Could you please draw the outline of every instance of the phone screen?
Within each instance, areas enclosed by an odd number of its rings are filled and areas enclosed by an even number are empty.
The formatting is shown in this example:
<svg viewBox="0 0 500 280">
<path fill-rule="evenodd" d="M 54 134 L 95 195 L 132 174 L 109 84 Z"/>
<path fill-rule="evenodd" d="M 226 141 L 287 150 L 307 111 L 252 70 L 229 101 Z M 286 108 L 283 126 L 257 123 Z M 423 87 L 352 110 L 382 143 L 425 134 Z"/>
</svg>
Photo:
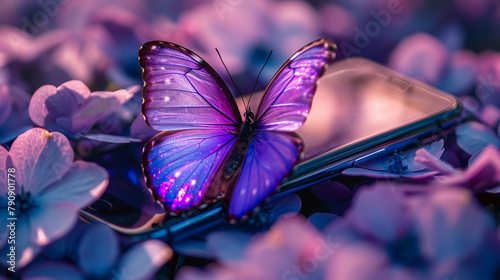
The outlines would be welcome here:
<svg viewBox="0 0 500 280">
<path fill-rule="evenodd" d="M 452 109 L 457 106 L 455 99 L 447 95 L 421 85 L 417 82 L 395 76 L 391 73 L 370 70 L 371 62 L 352 60 L 339 62 L 332 65 L 320 80 L 307 121 L 297 132 L 303 138 L 305 145 L 305 151 L 303 162 L 332 153 L 349 146 L 375 137 Z"/>
</svg>

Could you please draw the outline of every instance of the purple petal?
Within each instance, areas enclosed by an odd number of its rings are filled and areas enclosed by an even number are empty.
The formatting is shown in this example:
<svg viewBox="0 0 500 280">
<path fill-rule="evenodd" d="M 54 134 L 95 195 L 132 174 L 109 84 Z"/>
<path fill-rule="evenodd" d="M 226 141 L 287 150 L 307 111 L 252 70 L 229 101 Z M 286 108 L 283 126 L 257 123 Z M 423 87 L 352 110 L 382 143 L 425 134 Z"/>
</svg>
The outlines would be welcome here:
<svg viewBox="0 0 500 280">
<path fill-rule="evenodd" d="M 92 92 L 90 96 L 86 99 L 82 105 L 74 114 L 71 119 L 59 119 L 58 124 L 65 129 L 72 132 L 86 132 L 98 121 L 106 117 L 133 97 L 133 94 L 126 90 L 122 89 L 114 92 L 100 91 L 102 92 Z"/>
<path fill-rule="evenodd" d="M 103 194 L 107 187 L 109 181 L 108 178 L 109 177 L 108 172 L 97 164 L 83 161 L 76 161 L 71 166 L 71 168 L 64 177 L 38 196 L 36 201 L 41 205 L 49 205 L 60 202 L 70 202 L 74 204 L 79 208 L 83 208 L 89 205 L 99 198 Z"/>
<path fill-rule="evenodd" d="M 487 124 L 492 127 L 494 127 L 499 123 L 500 119 L 500 110 L 498 107 L 491 105 L 485 105 L 482 111 L 481 112 L 480 119 Z"/>
<path fill-rule="evenodd" d="M 477 122 L 469 122 L 459 125 L 456 130 L 457 138 L 457 142 L 458 146 L 471 155 L 481 150 L 490 144 L 500 146 L 500 141 L 498 137 L 495 132 L 485 125 Z"/>
<path fill-rule="evenodd" d="M 36 264 L 28 268 L 23 272 L 22 277 L 23 279 L 32 280 L 39 280 L 44 279 L 49 280 L 84 280 L 85 278 L 77 268 L 67 263 L 61 262 L 54 262 L 44 261 Z"/>
<path fill-rule="evenodd" d="M 121 136 L 105 134 L 81 134 L 80 136 L 91 140 L 95 140 L 108 143 L 125 143 L 136 142 L 140 142 L 141 140 L 136 138 Z"/>
<path fill-rule="evenodd" d="M 75 112 L 86 98 L 90 95 L 90 91 L 83 82 L 75 80 L 64 83 L 58 87 L 47 85 L 40 87 L 34 94 L 29 105 L 29 114 L 31 119 L 35 124 L 52 129 L 56 126 L 59 119 L 70 119 Z"/>
<path fill-rule="evenodd" d="M 144 119 L 144 114 L 143 116 L 141 112 L 136 118 L 133 122 L 130 129 L 130 135 L 133 137 L 139 138 L 143 140 L 147 140 L 149 139 L 158 133 L 158 132 L 154 130 L 149 127 Z"/>
<path fill-rule="evenodd" d="M 422 253 L 431 260 L 436 261 L 465 258 L 478 250 L 483 238 L 495 232 L 492 221 L 486 215 L 476 204 L 470 192 L 461 188 L 438 188 L 431 195 L 424 198 L 420 198 L 417 203 L 413 203 L 411 210 L 417 222 L 416 228 L 419 233 Z"/>
<path fill-rule="evenodd" d="M 30 209 L 29 216 L 30 229 L 32 242 L 40 246 L 44 246 L 68 233 L 77 221 L 78 215 L 78 209 L 76 205 L 72 203 L 61 202 L 56 204 L 40 206 L 36 208 Z"/>
<path fill-rule="evenodd" d="M 47 130 L 39 128 L 33 128 L 22 134 L 13 142 L 11 149 L 9 153 L 16 168 L 16 184 L 23 187 L 25 192 L 31 192 L 31 195 L 35 197 L 48 186 L 61 179 L 69 170 L 73 161 L 73 151 L 67 138 L 63 135 L 57 132 L 49 133 Z M 20 187 L 15 190 L 21 192 Z"/>
<path fill-rule="evenodd" d="M 151 279 L 154 274 L 167 262 L 172 258 L 173 252 L 168 245 L 161 241 L 157 240 L 149 240 L 135 245 L 124 254 L 117 268 L 113 273 L 119 279 Z"/>
<path fill-rule="evenodd" d="M 394 50 L 391 55 L 389 61 L 389 67 L 408 76 L 422 81 L 427 83 L 434 84 L 438 82 L 449 57 L 449 53 L 443 44 L 439 40 L 432 36 L 424 33 L 418 33 L 408 37 L 400 42 L 398 46 Z"/>
<path fill-rule="evenodd" d="M 382 241 L 389 241 L 394 239 L 400 234 L 408 230 L 408 216 L 405 210 L 403 195 L 398 191 L 396 186 L 388 186 L 378 185 L 378 186 L 362 189 L 355 197 L 352 205 L 346 218 L 361 231 Z"/>
<path fill-rule="evenodd" d="M 92 224 L 86 231 L 84 235 L 79 242 L 78 251 L 78 263 L 81 268 L 89 274 L 94 275 L 104 275 L 111 270 L 118 258 L 120 249 L 118 237 L 114 231 L 108 226 L 104 224 Z"/>
<path fill-rule="evenodd" d="M 0 38 L 9 38 L 0 41 L 0 53 L 4 53 L 7 54 L 8 59 L 16 59 L 25 62 L 29 62 L 39 57 L 43 53 L 60 44 L 67 39 L 70 34 L 65 30 L 59 29 L 44 32 L 40 35 L 34 38 L 25 35 L 25 31 L 20 29 L 5 25 L 0 27 Z"/>
</svg>

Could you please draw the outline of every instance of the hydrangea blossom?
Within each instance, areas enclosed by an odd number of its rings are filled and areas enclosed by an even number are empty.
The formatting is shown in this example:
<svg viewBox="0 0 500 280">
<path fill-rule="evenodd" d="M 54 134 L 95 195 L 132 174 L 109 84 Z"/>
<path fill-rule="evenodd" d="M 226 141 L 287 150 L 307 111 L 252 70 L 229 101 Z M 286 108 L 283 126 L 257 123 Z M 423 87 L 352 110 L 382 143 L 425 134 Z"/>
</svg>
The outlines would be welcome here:
<svg viewBox="0 0 500 280">
<path fill-rule="evenodd" d="M 56 279 L 151 279 L 157 270 L 173 257 L 173 252 L 168 245 L 161 241 L 157 240 L 149 240 L 135 244 L 128 248 L 122 255 L 120 247 L 118 235 L 109 227 L 103 224 L 94 223 L 93 224 L 81 226 L 70 233 L 73 243 L 66 242 L 60 250 L 65 251 L 65 261 L 43 260 L 28 267 L 23 272 L 23 277 L 27 278 L 39 276 L 48 277 Z M 72 262 L 66 262 L 72 258 Z M 78 230 L 80 234 L 74 231 Z M 55 252 L 51 252 L 53 256 Z"/>
<path fill-rule="evenodd" d="M 204 271 L 189 267 L 183 267 L 179 273 L 177 279 L 188 279 L 192 280 L 211 279 L 223 280 L 230 279 L 293 279 L 293 277 L 302 277 L 306 274 L 312 279 L 320 279 L 324 268 L 324 262 L 318 262 L 316 258 L 326 259 L 331 253 L 331 245 L 327 244 L 324 238 L 315 228 L 310 225 L 302 218 L 298 217 L 288 219 L 280 220 L 267 232 L 254 237 L 253 241 L 244 251 L 242 259 L 226 260 L 223 266 L 213 265 L 208 266 Z M 320 266 L 316 269 L 310 264 Z M 231 244 L 231 240 L 226 240 Z"/>
<path fill-rule="evenodd" d="M 129 91 L 124 89 L 113 92 L 103 91 L 90 92 L 87 86 L 81 81 L 73 80 L 65 83 L 57 87 L 50 85 L 43 86 L 35 92 L 30 102 L 29 109 L 29 114 L 32 121 L 39 126 L 49 129 L 72 133 L 85 133 L 89 131 L 94 124 L 111 114 L 115 110 L 132 98 L 137 88 L 135 87 Z"/>
<path fill-rule="evenodd" d="M 17 266 L 22 267 L 29 263 L 39 251 L 41 246 L 47 245 L 54 240 L 63 236 L 71 229 L 78 217 L 78 210 L 89 205 L 103 194 L 108 184 L 108 172 L 96 164 L 83 161 L 73 161 L 74 154 L 67 138 L 58 132 L 50 133 L 46 129 L 34 128 L 22 134 L 13 142 L 10 151 L 0 146 L 0 185 L 1 189 L 0 200 L 2 220 L 6 220 L 8 213 L 7 209 L 8 189 L 7 174 L 15 174 L 15 211 L 11 217 L 16 217 L 16 248 L 18 256 Z M 7 228 L 3 226 L 0 230 L 0 246 L 4 247 L 3 253 L 8 250 L 7 241 Z"/>
<path fill-rule="evenodd" d="M 459 188 L 426 188 L 430 191 L 411 196 L 403 196 L 405 185 L 393 186 L 382 184 L 362 189 L 354 199 L 352 207 L 344 218 L 336 220 L 325 232 L 326 238 L 330 242 L 341 244 L 335 251 L 329 261 L 325 279 L 372 279 L 372 275 L 377 275 L 378 279 L 443 279 L 456 277 L 467 279 L 492 279 L 500 260 L 497 252 L 499 245 L 496 229 L 492 220 L 477 204 L 469 191 Z"/>
</svg>

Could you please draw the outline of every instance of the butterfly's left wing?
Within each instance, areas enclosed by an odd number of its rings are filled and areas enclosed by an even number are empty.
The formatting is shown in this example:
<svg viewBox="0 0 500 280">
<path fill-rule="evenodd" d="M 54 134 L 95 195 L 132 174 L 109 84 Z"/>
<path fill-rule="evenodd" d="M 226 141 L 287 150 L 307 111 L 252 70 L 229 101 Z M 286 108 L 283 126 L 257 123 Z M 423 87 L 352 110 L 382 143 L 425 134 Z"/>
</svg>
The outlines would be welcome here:
<svg viewBox="0 0 500 280">
<path fill-rule="evenodd" d="M 234 218 L 240 218 L 271 194 L 279 184 L 292 170 L 302 151 L 302 141 L 296 133 L 292 132 L 302 126 L 308 114 L 318 79 L 322 74 L 329 63 L 333 60 L 336 48 L 335 44 L 330 39 L 319 39 L 306 46 L 294 54 L 280 69 L 271 81 L 264 94 L 257 113 L 255 123 L 256 131 L 250 141 L 246 157 L 239 177 L 233 189 L 228 211 L 230 216 Z"/>
</svg>

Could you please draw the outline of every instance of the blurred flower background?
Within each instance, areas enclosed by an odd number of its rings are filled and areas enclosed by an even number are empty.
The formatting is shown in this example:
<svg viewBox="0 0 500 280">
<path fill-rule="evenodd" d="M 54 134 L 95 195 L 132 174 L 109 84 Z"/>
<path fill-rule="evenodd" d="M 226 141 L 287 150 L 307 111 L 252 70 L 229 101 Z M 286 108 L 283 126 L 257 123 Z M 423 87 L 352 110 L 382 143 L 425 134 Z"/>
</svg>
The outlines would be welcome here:
<svg viewBox="0 0 500 280">
<path fill-rule="evenodd" d="M 5 277 L 61 279 L 436 279 L 495 279 L 500 273 L 500 244 L 498 225 L 500 201 L 496 192 L 500 185 L 500 2 L 496 0 L 310 0 L 207 0 L 166 1 L 162 0 L 2 0 L 0 4 L 0 145 L 0 215 L 5 222 L 7 212 L 7 170 L 16 166 L 24 184 L 15 195 L 22 204 L 18 210 L 18 260 L 16 272 L 9 271 L 6 260 L 8 231 L 3 226 L 0 232 L 1 261 Z M 218 49 L 242 93 L 249 93 L 260 69 L 272 49 L 273 54 L 259 81 L 258 89 L 262 90 L 281 64 L 295 51 L 318 37 L 331 37 L 338 45 L 338 60 L 358 56 L 370 59 L 457 96 L 471 115 L 471 121 L 462 124 L 442 141 L 375 160 L 295 195 L 262 207 L 260 220 L 244 227 L 224 227 L 172 245 L 175 253 L 162 241 L 137 242 L 102 225 L 88 224 L 76 220 L 76 210 L 96 201 L 105 188 L 115 191 L 125 186 L 144 188 L 140 160 L 143 144 L 155 133 L 145 125 L 140 112 L 142 78 L 136 55 L 142 43 L 152 40 L 171 41 L 195 51 L 228 80 L 214 48 Z M 400 168 L 393 167 L 395 158 L 399 160 Z M 71 210 L 58 215 L 62 208 Z"/>
</svg>

